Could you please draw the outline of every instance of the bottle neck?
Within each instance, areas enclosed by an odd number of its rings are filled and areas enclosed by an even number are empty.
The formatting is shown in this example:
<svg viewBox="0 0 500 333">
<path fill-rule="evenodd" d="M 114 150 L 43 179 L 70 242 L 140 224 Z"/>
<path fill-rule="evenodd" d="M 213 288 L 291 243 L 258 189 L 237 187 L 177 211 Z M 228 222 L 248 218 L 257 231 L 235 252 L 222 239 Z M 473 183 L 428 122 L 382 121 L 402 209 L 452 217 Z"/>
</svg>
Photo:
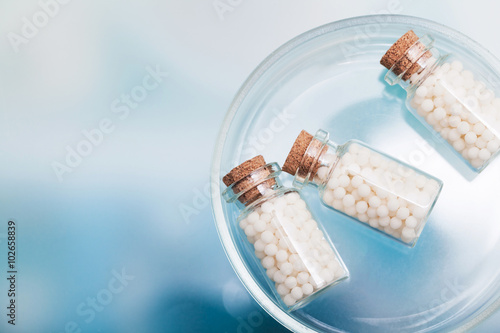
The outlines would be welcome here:
<svg viewBox="0 0 500 333">
<path fill-rule="evenodd" d="M 246 176 L 227 187 L 222 194 L 227 203 L 236 203 L 239 209 L 243 209 L 255 205 L 264 200 L 264 199 L 273 195 L 283 187 L 282 183 L 279 177 L 281 173 L 281 169 L 277 163 L 270 163 L 254 170 Z"/>
<path fill-rule="evenodd" d="M 318 130 L 306 149 L 300 164 L 295 174 L 293 183 L 296 188 L 301 188 L 309 184 L 316 186 L 320 186 L 327 180 L 338 160 L 338 145 L 335 143 L 329 140 L 329 133 L 323 130 Z"/>
<path fill-rule="evenodd" d="M 439 50 L 434 47 L 434 40 L 430 35 L 425 35 L 406 50 L 388 71 L 384 78 L 386 82 L 392 85 L 398 84 L 410 93 L 412 93 L 433 73 L 440 67 L 448 56 L 447 54 L 441 54 Z"/>
</svg>

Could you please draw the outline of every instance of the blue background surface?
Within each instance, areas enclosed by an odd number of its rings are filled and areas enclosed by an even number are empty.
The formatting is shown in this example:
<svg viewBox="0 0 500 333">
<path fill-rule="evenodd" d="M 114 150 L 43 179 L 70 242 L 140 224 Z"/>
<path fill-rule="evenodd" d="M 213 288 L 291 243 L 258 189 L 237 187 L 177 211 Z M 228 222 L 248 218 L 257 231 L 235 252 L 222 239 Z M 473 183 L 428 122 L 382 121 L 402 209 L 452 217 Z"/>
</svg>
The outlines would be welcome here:
<svg viewBox="0 0 500 333">
<path fill-rule="evenodd" d="M 500 47 L 495 36 L 500 24 L 491 2 L 421 1 L 283 1 L 196 0 L 188 1 L 74 1 L 50 7 L 53 15 L 16 48 L 12 43 L 13 36 L 22 34 L 24 20 L 43 19 L 39 1 L 2 1 L 0 5 L 0 169 L 2 183 L 0 193 L 0 268 L 6 276 L 6 223 L 10 219 L 17 221 L 18 313 L 16 328 L 7 324 L 5 313 L 7 283 L 3 277 L 0 281 L 0 332 L 207 332 L 276 332 L 287 331 L 256 305 L 237 278 L 225 256 L 216 233 L 210 206 L 209 179 L 211 157 L 218 129 L 234 95 L 247 76 L 267 55 L 289 39 L 316 26 L 343 18 L 369 14 L 392 13 L 419 16 L 437 21 L 463 32 L 500 57 Z M 58 176 L 53 166 L 67 164 L 67 151 L 80 149 L 87 154 Z M 496 313 L 472 332 L 493 332 L 500 324 L 500 314 Z M 85 146 L 85 131 L 95 133 L 104 120 L 112 130 L 94 136 L 95 145 Z M 143 100 L 128 105 L 121 99 L 132 92 L 146 92 Z M 149 90 L 141 89 L 145 78 L 154 70 L 167 73 L 156 81 L 146 79 Z M 93 298 L 100 304 L 92 307 Z"/>
</svg>

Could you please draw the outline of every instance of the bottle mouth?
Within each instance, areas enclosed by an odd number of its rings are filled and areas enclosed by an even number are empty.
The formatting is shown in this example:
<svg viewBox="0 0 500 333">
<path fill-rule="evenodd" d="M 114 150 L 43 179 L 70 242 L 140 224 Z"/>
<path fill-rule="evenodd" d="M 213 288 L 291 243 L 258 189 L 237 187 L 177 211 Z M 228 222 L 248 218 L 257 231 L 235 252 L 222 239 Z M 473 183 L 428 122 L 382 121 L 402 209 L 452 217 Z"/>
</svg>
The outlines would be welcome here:
<svg viewBox="0 0 500 333">
<path fill-rule="evenodd" d="M 281 168 L 277 163 L 273 162 L 264 165 L 254 170 L 244 177 L 228 186 L 222 193 L 224 200 L 229 203 L 232 203 L 237 201 L 245 206 L 247 206 L 273 191 L 278 187 L 282 186 L 279 176 L 281 173 Z"/>
<path fill-rule="evenodd" d="M 426 34 L 420 38 L 414 43 L 400 54 L 399 58 L 395 61 L 385 75 L 384 79 L 389 85 L 393 85 L 404 82 L 408 83 L 413 75 L 418 75 L 425 69 L 435 64 L 437 50 L 433 49 L 434 40 L 430 35 Z"/>
<path fill-rule="evenodd" d="M 329 132 L 319 129 L 315 134 L 308 146 L 301 160 L 300 164 L 295 173 L 293 183 L 294 187 L 300 189 L 309 184 L 316 174 L 321 164 L 320 158 L 327 149 L 327 145 L 329 140 Z"/>
</svg>

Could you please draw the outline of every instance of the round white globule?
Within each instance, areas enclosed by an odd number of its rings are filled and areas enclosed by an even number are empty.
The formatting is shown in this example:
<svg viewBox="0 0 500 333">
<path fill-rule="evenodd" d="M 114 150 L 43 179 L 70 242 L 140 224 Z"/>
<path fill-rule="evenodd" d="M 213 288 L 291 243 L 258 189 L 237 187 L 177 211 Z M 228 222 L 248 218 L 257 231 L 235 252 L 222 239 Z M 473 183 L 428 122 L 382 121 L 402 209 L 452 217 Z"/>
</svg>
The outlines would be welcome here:
<svg viewBox="0 0 500 333">
<path fill-rule="evenodd" d="M 294 298 L 293 297 L 291 294 L 286 294 L 288 295 L 284 296 L 283 300 L 284 302 L 287 306 L 291 306 L 295 304 L 296 303 L 296 299 Z"/>
<path fill-rule="evenodd" d="M 266 230 L 261 235 L 261 240 L 266 244 L 272 243 L 273 239 L 274 239 L 274 235 L 272 231 Z"/>
<path fill-rule="evenodd" d="M 343 199 L 346 194 L 346 191 L 344 187 L 337 187 L 333 192 L 333 194 L 334 198 L 339 199 Z"/>
<path fill-rule="evenodd" d="M 339 180 L 339 186 L 346 188 L 350 183 L 350 178 L 346 175 L 341 175 L 338 180 Z"/>
<path fill-rule="evenodd" d="M 430 112 L 434 108 L 434 104 L 432 100 L 430 99 L 425 99 L 422 103 L 421 105 L 423 110 L 426 112 Z"/>
<path fill-rule="evenodd" d="M 284 283 L 286 287 L 291 289 L 297 286 L 297 281 L 295 277 L 291 276 L 290 276 L 285 279 Z"/>
<path fill-rule="evenodd" d="M 367 184 L 361 184 L 358 188 L 358 192 L 361 197 L 366 197 L 370 195 L 371 189 Z"/>
<path fill-rule="evenodd" d="M 347 207 L 353 206 L 355 203 L 355 199 L 353 195 L 349 194 L 348 194 L 344 196 L 343 201 L 344 206 Z"/>
<path fill-rule="evenodd" d="M 280 268 L 280 271 L 285 275 L 289 276 L 293 271 L 293 265 L 291 263 L 287 262 L 283 262 Z M 285 281 L 286 283 L 286 280 Z"/>
<path fill-rule="evenodd" d="M 368 205 L 366 201 L 358 201 L 356 204 L 356 209 L 357 213 L 362 214 L 363 214 L 367 211 L 368 207 Z"/>
<path fill-rule="evenodd" d="M 384 217 L 388 216 L 389 212 L 389 211 L 387 207 L 388 206 L 382 205 L 377 208 L 377 215 L 380 217 Z"/>
<path fill-rule="evenodd" d="M 481 160 L 487 160 L 491 157 L 491 153 L 488 149 L 484 148 L 479 151 L 478 156 Z"/>
<path fill-rule="evenodd" d="M 256 232 L 262 232 L 266 230 L 266 221 L 259 219 L 259 220 L 255 222 L 253 226 Z"/>
<path fill-rule="evenodd" d="M 275 263 L 275 262 L 274 258 L 270 256 L 266 256 L 266 257 L 262 259 L 262 265 L 266 268 L 268 269 L 274 267 Z"/>
<path fill-rule="evenodd" d="M 313 286 L 309 283 L 306 283 L 302 285 L 302 290 L 305 296 L 306 295 L 310 295 L 313 291 L 314 290 Z"/>
<path fill-rule="evenodd" d="M 297 276 L 297 280 L 298 284 L 302 285 L 308 282 L 310 274 L 306 272 L 299 272 Z"/>
<path fill-rule="evenodd" d="M 390 221 L 390 227 L 395 230 L 399 229 L 402 225 L 402 220 L 397 217 L 392 217 Z"/>
<path fill-rule="evenodd" d="M 488 142 L 487 147 L 487 148 L 492 154 L 496 152 L 500 149 L 500 140 L 496 139 L 498 140 L 492 140 Z"/>
<path fill-rule="evenodd" d="M 379 207 L 381 203 L 381 199 L 380 198 L 376 196 L 372 196 L 369 200 L 369 203 L 370 207 L 377 208 Z"/>
<path fill-rule="evenodd" d="M 257 212 L 253 212 L 249 214 L 247 218 L 247 222 L 251 224 L 253 224 L 259 220 L 259 214 Z"/>
<path fill-rule="evenodd" d="M 381 227 L 387 227 L 390 223 L 390 217 L 388 216 L 384 216 L 386 217 L 382 217 L 378 218 L 378 222 Z"/>
<path fill-rule="evenodd" d="M 469 132 L 465 134 L 464 139 L 467 144 L 470 145 L 474 144 L 477 140 L 477 134 L 472 131 L 469 131 Z"/>
<path fill-rule="evenodd" d="M 258 239 L 254 244 L 255 251 L 262 252 L 264 252 L 265 246 L 266 248 L 266 243 L 265 243 L 260 239 Z"/>
<path fill-rule="evenodd" d="M 286 277 L 281 271 L 277 270 L 274 274 L 273 276 L 273 280 L 277 283 L 284 283 L 286 279 Z"/>
<path fill-rule="evenodd" d="M 296 286 L 291 290 L 291 294 L 294 299 L 296 300 L 300 300 L 303 296 L 304 293 L 303 292 L 302 288 L 298 286 Z"/>
<path fill-rule="evenodd" d="M 406 227 L 413 229 L 417 226 L 418 222 L 418 220 L 413 216 L 409 216 L 405 221 L 405 222 Z"/>
<path fill-rule="evenodd" d="M 399 200 L 395 198 L 393 198 L 388 201 L 387 206 L 389 210 L 390 211 L 392 212 L 397 211 L 400 205 Z"/>
<path fill-rule="evenodd" d="M 409 216 L 410 212 L 408 208 L 404 207 L 402 207 L 398 209 L 396 216 L 400 219 L 404 220 L 405 219 Z"/>
<path fill-rule="evenodd" d="M 273 280 L 274 275 L 278 270 L 279 269 L 275 266 L 272 267 L 268 269 L 266 269 L 266 273 L 268 277 L 272 280 Z M 264 256 L 266 255 L 264 254 L 263 254 Z"/>
<path fill-rule="evenodd" d="M 290 289 L 288 288 L 283 284 L 278 284 L 277 288 L 276 288 L 279 295 L 281 296 L 285 296 L 290 293 Z"/>
<path fill-rule="evenodd" d="M 351 185 L 355 188 L 357 188 L 362 185 L 364 181 L 363 178 L 357 175 L 353 177 L 351 181 Z"/>
<path fill-rule="evenodd" d="M 256 232 L 253 225 L 247 225 L 245 228 L 245 234 L 250 237 L 256 235 Z"/>
<path fill-rule="evenodd" d="M 286 262 L 288 258 L 288 252 L 286 250 L 282 249 L 276 253 L 276 260 L 279 262 Z"/>
</svg>

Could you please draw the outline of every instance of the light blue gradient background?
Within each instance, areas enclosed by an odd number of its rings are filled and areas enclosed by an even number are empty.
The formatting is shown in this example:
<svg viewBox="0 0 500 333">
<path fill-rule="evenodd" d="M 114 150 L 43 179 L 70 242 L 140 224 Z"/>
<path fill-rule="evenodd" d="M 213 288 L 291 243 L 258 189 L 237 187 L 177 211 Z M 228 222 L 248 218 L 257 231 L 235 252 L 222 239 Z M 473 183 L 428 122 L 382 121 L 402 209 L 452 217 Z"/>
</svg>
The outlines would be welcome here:
<svg viewBox="0 0 500 333">
<path fill-rule="evenodd" d="M 1 1 L 0 8 L 0 234 L 5 233 L 8 218 L 18 222 L 18 324 L 14 329 L 6 323 L 6 279 L 0 279 L 0 332 L 63 332 L 67 322 L 75 321 L 83 332 L 286 332 L 252 300 L 234 273 L 219 243 L 206 191 L 213 148 L 220 124 L 234 95 L 249 73 L 273 50 L 296 35 L 322 24 L 348 17 L 386 12 L 395 1 L 254 1 L 242 1 L 220 19 L 211 0 L 173 1 L 71 1 L 26 45 L 21 45 L 19 54 L 14 52 L 7 39 L 8 32 L 20 32 L 23 16 L 30 17 L 40 9 L 37 1 Z M 466 34 L 500 57 L 500 46 L 496 35 L 500 25 L 497 15 L 500 6 L 487 1 L 461 2 L 400 0 L 401 14 L 419 16 L 440 22 Z M 111 118 L 116 128 L 74 171 L 59 182 L 51 167 L 53 161 L 63 161 L 67 144 L 74 148 L 83 137 L 80 131 L 94 129 L 102 118 Z M 170 75 L 123 121 L 110 111 L 112 101 L 142 82 L 147 67 L 158 65 Z M 75 312 L 78 305 L 107 287 L 114 271 L 123 269 L 135 278 L 89 323 Z M 496 313 L 472 332 L 493 332 L 500 324 L 500 314 Z M 4 238 L 0 238 L 0 265 L 3 277 L 6 270 L 6 246 Z M 190 207 L 197 211 L 186 219 L 181 214 L 181 207 Z M 259 323 L 251 327 L 253 317 Z"/>
</svg>

